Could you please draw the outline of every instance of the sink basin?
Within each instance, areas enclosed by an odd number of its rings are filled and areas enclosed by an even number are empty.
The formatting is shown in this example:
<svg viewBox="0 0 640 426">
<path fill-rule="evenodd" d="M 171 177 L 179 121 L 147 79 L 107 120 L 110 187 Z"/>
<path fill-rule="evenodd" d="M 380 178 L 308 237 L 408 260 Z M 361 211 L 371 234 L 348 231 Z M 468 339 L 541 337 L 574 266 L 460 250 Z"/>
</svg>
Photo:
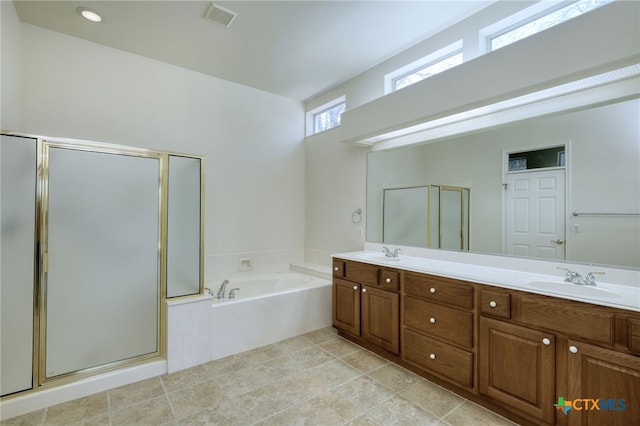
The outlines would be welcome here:
<svg viewBox="0 0 640 426">
<path fill-rule="evenodd" d="M 400 261 L 401 257 L 388 257 L 381 253 L 362 253 L 355 255 L 356 258 L 368 261 L 375 262 L 395 263 Z"/>
<path fill-rule="evenodd" d="M 562 294 L 570 296 L 593 298 L 598 298 L 613 299 L 620 298 L 621 296 L 604 288 L 582 285 L 578 285 L 570 283 L 551 281 L 531 281 L 526 283 L 527 286 L 533 289 L 541 290 L 557 294 Z"/>
</svg>

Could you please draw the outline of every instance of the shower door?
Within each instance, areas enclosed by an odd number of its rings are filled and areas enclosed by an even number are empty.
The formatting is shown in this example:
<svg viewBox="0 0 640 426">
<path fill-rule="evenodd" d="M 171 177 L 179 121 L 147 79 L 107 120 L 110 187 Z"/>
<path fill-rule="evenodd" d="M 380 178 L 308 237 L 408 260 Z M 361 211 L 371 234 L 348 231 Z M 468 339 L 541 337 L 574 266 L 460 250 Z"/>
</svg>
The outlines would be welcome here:
<svg viewBox="0 0 640 426">
<path fill-rule="evenodd" d="M 47 231 L 42 248 L 43 267 L 42 298 L 40 377 L 41 381 L 91 368 L 159 352 L 160 250 L 160 211 L 160 156 L 140 152 L 87 150 L 65 145 L 44 143 L 45 168 L 48 172 L 44 192 L 44 226 Z"/>
</svg>

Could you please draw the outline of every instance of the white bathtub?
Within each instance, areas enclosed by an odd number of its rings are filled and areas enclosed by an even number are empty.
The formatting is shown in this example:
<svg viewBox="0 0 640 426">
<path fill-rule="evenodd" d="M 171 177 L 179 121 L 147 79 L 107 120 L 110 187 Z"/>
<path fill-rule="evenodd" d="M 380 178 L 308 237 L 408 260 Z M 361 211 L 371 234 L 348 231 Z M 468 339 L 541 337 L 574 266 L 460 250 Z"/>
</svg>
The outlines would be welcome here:
<svg viewBox="0 0 640 426">
<path fill-rule="evenodd" d="M 237 288 L 234 299 L 218 299 L 215 296 L 222 282 L 208 282 L 206 287 L 210 288 L 214 295 L 212 307 L 212 360 L 221 358 L 273 343 L 331 325 L 332 301 L 331 281 L 299 273 L 284 273 L 278 274 L 251 275 L 239 278 L 230 278 L 225 295 L 227 297 L 231 289 Z"/>
</svg>

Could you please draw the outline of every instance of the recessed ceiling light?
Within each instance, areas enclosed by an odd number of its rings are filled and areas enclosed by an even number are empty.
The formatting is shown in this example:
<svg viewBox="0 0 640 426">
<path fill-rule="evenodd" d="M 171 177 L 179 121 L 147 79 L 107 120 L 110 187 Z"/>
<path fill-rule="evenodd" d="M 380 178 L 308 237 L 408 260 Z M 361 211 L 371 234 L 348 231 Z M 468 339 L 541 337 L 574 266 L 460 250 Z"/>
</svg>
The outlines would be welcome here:
<svg viewBox="0 0 640 426">
<path fill-rule="evenodd" d="M 86 19 L 92 22 L 96 22 L 97 23 L 102 21 L 102 17 L 99 14 L 92 10 L 84 7 L 80 7 L 77 9 L 79 14 Z"/>
</svg>

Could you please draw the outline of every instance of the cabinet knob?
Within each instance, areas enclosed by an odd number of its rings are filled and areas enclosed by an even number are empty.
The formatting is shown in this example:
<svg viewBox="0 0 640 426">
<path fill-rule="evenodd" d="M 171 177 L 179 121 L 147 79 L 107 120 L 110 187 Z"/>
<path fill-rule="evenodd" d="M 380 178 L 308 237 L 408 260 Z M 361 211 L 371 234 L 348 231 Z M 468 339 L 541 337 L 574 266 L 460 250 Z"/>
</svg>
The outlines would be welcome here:
<svg viewBox="0 0 640 426">
<path fill-rule="evenodd" d="M 551 343 L 550 339 L 546 338 L 542 338 L 544 339 L 542 341 L 544 345 L 549 346 Z"/>
<path fill-rule="evenodd" d="M 337 265 L 335 268 L 334 266 L 334 271 L 339 271 L 339 267 Z"/>
<path fill-rule="evenodd" d="M 354 290 L 358 290 L 358 286 L 356 285 L 354 285 L 353 288 Z"/>
<path fill-rule="evenodd" d="M 578 352 L 578 348 L 577 347 L 572 345 L 573 346 L 569 346 L 569 351 L 574 354 Z"/>
<path fill-rule="evenodd" d="M 493 308 L 497 307 L 497 302 L 493 301 L 490 301 L 489 305 L 492 309 Z"/>
<path fill-rule="evenodd" d="M 429 319 L 429 321 L 431 324 L 435 324 L 436 322 L 436 318 L 432 317 Z"/>
<path fill-rule="evenodd" d="M 367 291 L 366 287 L 365 289 L 364 287 L 362 290 L 363 293 L 366 293 Z"/>
<path fill-rule="evenodd" d="M 390 278 L 386 278 L 386 283 L 391 283 L 392 279 Z"/>
<path fill-rule="evenodd" d="M 435 353 L 431 353 L 429 356 L 430 359 L 432 360 L 436 359 L 436 355 Z"/>
<path fill-rule="evenodd" d="M 432 294 L 436 293 L 436 288 L 433 288 L 433 287 L 429 289 L 429 292 Z"/>
</svg>

